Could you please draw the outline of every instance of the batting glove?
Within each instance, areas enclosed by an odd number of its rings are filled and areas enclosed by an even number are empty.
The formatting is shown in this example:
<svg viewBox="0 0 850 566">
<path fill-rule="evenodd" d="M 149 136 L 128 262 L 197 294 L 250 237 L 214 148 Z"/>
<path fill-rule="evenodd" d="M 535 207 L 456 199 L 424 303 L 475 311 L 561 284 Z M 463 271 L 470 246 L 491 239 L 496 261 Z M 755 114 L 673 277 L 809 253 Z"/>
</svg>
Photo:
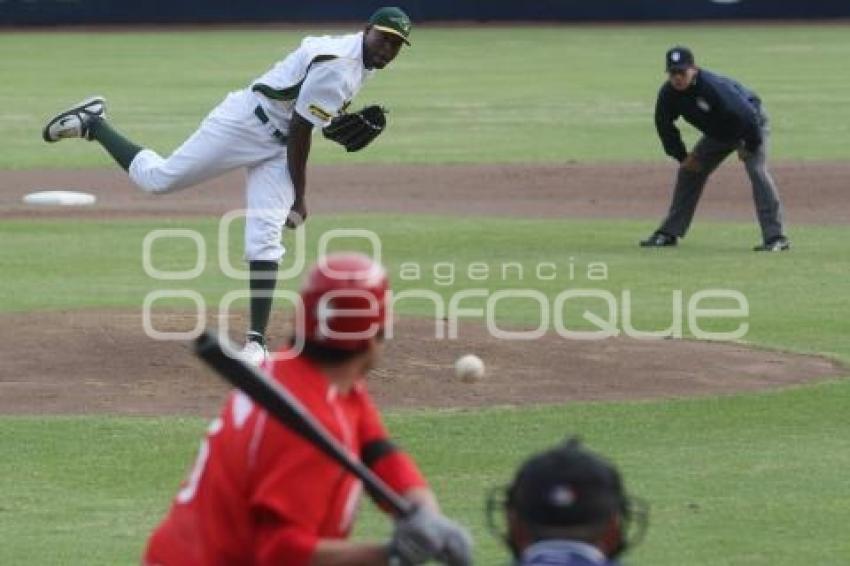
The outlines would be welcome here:
<svg viewBox="0 0 850 566">
<path fill-rule="evenodd" d="M 425 507 L 418 507 L 411 515 L 398 520 L 389 547 L 389 566 L 416 566 L 432 560 L 451 566 L 469 566 L 472 562 L 471 553 L 472 545 L 471 538 L 465 529 L 453 521 Z"/>
</svg>

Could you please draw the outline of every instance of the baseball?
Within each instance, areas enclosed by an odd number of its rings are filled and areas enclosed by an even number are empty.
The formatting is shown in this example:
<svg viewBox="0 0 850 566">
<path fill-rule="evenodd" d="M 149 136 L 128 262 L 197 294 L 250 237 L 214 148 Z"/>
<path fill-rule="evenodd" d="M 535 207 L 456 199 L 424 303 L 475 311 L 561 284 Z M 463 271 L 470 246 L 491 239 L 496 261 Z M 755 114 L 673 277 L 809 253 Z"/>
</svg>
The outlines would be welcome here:
<svg viewBox="0 0 850 566">
<path fill-rule="evenodd" d="M 484 362 L 477 356 L 473 354 L 467 354 L 457 359 L 455 363 L 455 373 L 458 378 L 465 382 L 474 382 L 479 380 L 484 377 L 485 371 Z"/>
</svg>

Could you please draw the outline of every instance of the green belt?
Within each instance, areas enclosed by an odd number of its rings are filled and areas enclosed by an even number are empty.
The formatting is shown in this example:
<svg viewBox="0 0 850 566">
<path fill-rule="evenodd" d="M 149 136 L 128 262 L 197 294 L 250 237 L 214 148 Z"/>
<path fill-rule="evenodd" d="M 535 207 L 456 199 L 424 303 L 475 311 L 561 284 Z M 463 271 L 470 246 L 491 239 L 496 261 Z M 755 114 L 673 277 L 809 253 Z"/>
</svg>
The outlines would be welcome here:
<svg viewBox="0 0 850 566">
<path fill-rule="evenodd" d="M 255 116 L 259 119 L 262 124 L 268 124 L 270 121 L 269 117 L 261 106 L 262 105 L 257 105 L 254 111 Z M 271 133 L 279 142 L 283 144 L 287 144 L 287 136 L 277 129 L 274 129 Z"/>
</svg>

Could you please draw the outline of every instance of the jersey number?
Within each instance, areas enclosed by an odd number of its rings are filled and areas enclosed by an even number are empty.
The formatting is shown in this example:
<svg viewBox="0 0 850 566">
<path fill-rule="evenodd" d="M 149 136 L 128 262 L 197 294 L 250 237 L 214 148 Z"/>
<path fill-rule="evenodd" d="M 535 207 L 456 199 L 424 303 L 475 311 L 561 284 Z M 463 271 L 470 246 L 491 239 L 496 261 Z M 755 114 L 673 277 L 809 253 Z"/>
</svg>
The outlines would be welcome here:
<svg viewBox="0 0 850 566">
<path fill-rule="evenodd" d="M 188 503 L 194 498 L 210 453 L 210 438 L 219 432 L 223 426 L 223 422 L 221 418 L 216 418 L 210 424 L 208 428 L 208 433 L 202 442 L 196 459 L 186 484 L 177 494 L 176 499 L 179 503 L 184 504 Z"/>
</svg>

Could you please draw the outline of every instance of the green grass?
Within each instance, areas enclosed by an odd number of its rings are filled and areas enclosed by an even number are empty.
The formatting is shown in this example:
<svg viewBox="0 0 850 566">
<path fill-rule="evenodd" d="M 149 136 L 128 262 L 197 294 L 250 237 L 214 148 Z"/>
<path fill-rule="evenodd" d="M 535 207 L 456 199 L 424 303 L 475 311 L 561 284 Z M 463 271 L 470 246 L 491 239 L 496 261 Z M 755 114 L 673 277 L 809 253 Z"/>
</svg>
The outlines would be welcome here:
<svg viewBox="0 0 850 566">
<path fill-rule="evenodd" d="M 675 26 L 655 27 L 565 27 L 417 29 L 414 46 L 366 86 L 357 103 L 380 102 L 392 109 L 389 132 L 373 147 L 359 155 L 348 155 L 325 141 L 316 144 L 314 162 L 433 162 L 591 161 L 663 159 L 652 122 L 655 95 L 662 79 L 662 52 L 674 42 L 688 42 L 704 66 L 739 78 L 761 94 L 772 117 L 775 156 L 788 159 L 845 159 L 850 157 L 850 146 L 835 141 L 847 138 L 850 121 L 850 87 L 846 73 L 839 73 L 850 53 L 846 26 Z M 109 159 L 95 148 L 77 142 L 46 146 L 39 138 L 45 117 L 95 91 L 108 96 L 116 125 L 138 141 L 166 153 L 175 148 L 226 93 L 246 85 L 294 47 L 304 34 L 329 31 L 315 29 L 302 31 L 209 31 L 1 34 L 0 125 L 5 133 L 0 142 L 0 168 L 75 167 L 107 165 Z"/>
<path fill-rule="evenodd" d="M 672 322 L 672 291 L 681 289 L 685 302 L 698 290 L 718 288 L 742 291 L 751 309 L 748 340 L 773 347 L 828 353 L 850 359 L 843 305 L 850 294 L 850 260 L 844 250 L 850 231 L 844 227 L 797 227 L 794 232 L 795 251 L 782 255 L 754 254 L 747 244 L 759 240 L 754 226 L 700 222 L 680 248 L 669 250 L 639 250 L 635 241 L 651 229 L 652 223 L 636 221 L 512 220 L 508 231 L 503 219 L 483 219 L 371 215 L 312 218 L 307 224 L 306 261 L 314 257 L 319 236 L 330 228 L 369 228 L 381 238 L 383 259 L 388 265 L 398 290 L 431 288 L 446 297 L 462 289 L 536 289 L 547 295 L 552 305 L 557 294 L 569 288 L 610 289 L 620 304 L 623 290 L 632 292 L 635 327 L 645 329 L 662 329 Z M 81 308 L 140 308 L 146 293 L 156 289 L 189 289 L 203 294 L 209 309 L 215 309 L 226 292 L 246 289 L 245 281 L 226 278 L 217 267 L 217 221 L 204 219 L 180 221 L 149 221 L 131 220 L 92 222 L 14 220 L 0 224 L 0 241 L 16 243 L 0 249 L 0 263 L 16 276 L 0 279 L 0 311 Z M 197 280 L 183 282 L 155 281 L 143 273 L 142 242 L 151 229 L 183 227 L 199 231 L 208 246 L 206 270 Z M 160 269 L 186 270 L 194 264 L 193 244 L 184 239 L 158 242 L 153 249 L 153 264 Z M 498 306 L 499 320 L 536 324 L 539 314 L 530 301 L 508 300 Z M 583 301 L 564 311 L 568 324 L 581 324 L 581 304 L 603 315 L 600 301 Z M 426 301 L 402 301 L 398 309 L 402 314 L 431 315 L 434 307 Z M 241 228 L 235 226 L 227 243 L 233 265 L 241 267 Z M 484 261 L 491 269 L 491 277 L 482 283 L 468 278 L 469 265 Z M 554 264 L 555 280 L 540 280 L 534 271 L 541 262 Z M 606 281 L 588 279 L 588 269 L 593 262 L 606 265 Z M 186 300 L 163 300 L 158 307 L 189 308 Z M 343 239 L 336 246 L 368 248 L 363 240 Z M 735 329 L 737 322 L 705 325 L 717 331 Z M 296 290 L 300 277 L 282 283 L 281 288 Z M 463 307 L 483 306 L 484 299 L 465 300 Z M 448 286 L 450 272 L 446 261 L 454 264 L 454 282 Z M 412 261 L 422 268 L 417 278 L 409 268 Z M 524 266 L 521 279 L 516 268 L 503 266 L 518 263 Z M 288 234 L 286 244 L 294 246 L 294 235 Z M 299 253 L 288 255 L 286 268 Z"/>
<path fill-rule="evenodd" d="M 357 102 L 379 101 L 392 108 L 390 129 L 376 146 L 352 156 L 317 138 L 314 162 L 411 162 L 610 161 L 663 159 L 651 122 L 664 48 L 686 41 L 706 66 L 741 79 L 763 96 L 773 121 L 775 157 L 799 160 L 847 159 L 850 91 L 844 67 L 850 51 L 846 26 L 695 26 L 425 29 L 415 31 L 415 46 L 367 86 Z M 484 534 L 480 503 L 487 487 L 506 482 L 520 459 L 574 431 L 622 465 L 630 487 L 654 504 L 651 536 L 633 556 L 636 565 L 843 564 L 850 549 L 843 527 L 850 517 L 842 496 L 848 492 L 850 380 L 770 393 L 712 399 L 633 403 L 584 403 L 544 408 L 395 413 L 388 420 L 391 428 L 423 465 L 449 513 L 472 527 L 479 541 L 478 563 L 488 566 L 506 561 L 497 544 Z M 681 288 L 686 299 L 700 288 L 728 288 L 743 291 L 750 307 L 748 340 L 768 347 L 823 353 L 850 363 L 846 302 L 850 289 L 847 227 L 793 227 L 794 252 L 755 256 L 747 247 L 759 239 L 751 224 L 699 222 L 679 250 L 639 251 L 635 241 L 654 227 L 654 222 L 523 220 L 372 215 L 310 218 L 305 257 L 313 258 L 319 233 L 333 227 L 365 227 L 378 232 L 397 290 L 428 287 L 444 295 L 471 287 L 538 289 L 550 299 L 568 287 L 633 292 L 637 327 L 651 329 L 670 325 L 670 293 Z M 96 91 L 108 95 L 115 124 L 135 139 L 165 153 L 179 144 L 226 92 L 244 86 L 297 44 L 302 34 L 289 31 L 178 31 L 162 33 L 129 32 L 0 34 L 0 127 L 0 168 L 112 166 L 102 152 L 84 143 L 43 144 L 39 135 L 43 120 L 57 109 Z M 204 425 L 200 418 L 0 417 L 0 564 L 133 564 L 191 461 Z M 146 293 L 157 288 L 196 289 L 211 306 L 246 283 L 224 277 L 216 266 L 217 223 L 209 218 L 171 221 L 126 220 L 107 222 L 4 220 L 0 225 L 0 312 L 90 308 L 138 309 Z M 151 228 L 197 229 L 211 251 L 201 278 L 187 282 L 155 282 L 143 274 L 141 243 Z M 154 263 L 161 269 L 188 269 L 194 253 L 186 240 L 158 243 Z M 502 304 L 499 321 L 530 324 L 536 317 L 528 302 Z M 359 526 L 360 537 L 386 534 L 387 524 L 370 511 Z M 472 281 L 464 272 L 472 263 L 484 261 L 494 272 L 487 282 Z M 554 262 L 558 277 L 542 282 L 532 272 L 538 262 Z M 240 232 L 237 226 L 226 245 L 233 263 L 239 265 Z M 404 262 L 419 262 L 420 280 L 406 281 L 400 275 Z M 603 282 L 587 278 L 591 262 L 603 262 L 609 270 Z M 520 262 L 525 277 L 501 276 L 502 263 Z M 429 314 L 424 303 L 402 303 L 401 314 Z M 443 287 L 447 261 L 456 264 L 456 281 Z M 580 320 L 576 304 L 566 313 L 570 322 Z M 185 303 L 165 301 L 162 308 L 186 308 Z M 718 321 L 712 330 L 731 329 Z"/>
<path fill-rule="evenodd" d="M 441 497 L 447 512 L 471 526 L 477 541 L 478 565 L 505 564 L 504 553 L 485 531 L 482 504 L 487 488 L 508 482 L 515 466 L 532 451 L 546 447 L 570 432 L 579 431 L 590 445 L 617 458 L 631 490 L 652 502 L 651 526 L 647 540 L 633 555 L 634 564 L 741 565 L 812 564 L 843 565 L 850 546 L 844 533 L 848 512 L 842 496 L 850 487 L 845 471 L 850 464 L 850 428 L 845 417 L 850 394 L 850 382 L 773 393 L 730 398 L 645 403 L 583 404 L 519 410 L 500 409 L 472 412 L 421 412 L 392 414 L 387 423 L 400 441 L 416 456 Z M 74 418 L 0 418 L 0 442 L 5 456 L 0 462 L 0 540 L 0 564 L 135 564 L 152 526 L 161 518 L 193 458 L 204 425 L 200 419 Z M 384 537 L 388 526 L 375 512 L 368 512 L 357 530 L 360 537 Z"/>
<path fill-rule="evenodd" d="M 421 460 L 448 512 L 472 526 L 479 542 L 478 559 L 482 565 L 502 562 L 501 550 L 485 533 L 480 504 L 487 487 L 505 482 L 521 457 L 571 431 L 580 431 L 594 447 L 617 458 L 634 490 L 653 502 L 652 535 L 633 557 L 636 564 L 793 564 L 804 560 L 820 564 L 839 564 L 849 547 L 840 530 L 850 515 L 836 494 L 846 492 L 850 431 L 845 414 L 850 395 L 850 381 L 758 395 L 655 403 L 577 404 L 539 409 L 400 413 L 389 419 L 400 440 Z M 849 234 L 846 228 L 799 227 L 795 231 L 795 250 L 789 254 L 754 255 L 743 243 L 756 236 L 752 225 L 701 223 L 678 250 L 637 250 L 634 239 L 649 229 L 648 222 L 515 220 L 507 231 L 503 220 L 369 215 L 312 218 L 308 224 L 307 257 L 312 258 L 318 236 L 331 227 L 373 229 L 381 236 L 383 257 L 401 290 L 425 286 L 446 295 L 465 288 L 536 288 L 550 297 L 567 288 L 630 289 L 636 298 L 636 321 L 640 328 L 657 328 L 669 323 L 671 290 L 682 289 L 686 298 L 699 288 L 735 288 L 746 295 L 751 309 L 749 341 L 780 348 L 824 353 L 850 361 L 842 299 L 850 294 L 848 260 L 842 249 Z M 0 418 L 0 446 L 7 457 L 0 465 L 2 511 L 16 520 L 0 522 L 0 538 L 13 542 L 0 548 L 0 564 L 30 560 L 37 546 L 39 563 L 133 564 L 152 525 L 159 519 L 193 455 L 203 423 L 197 419 L 51 418 Z M 213 306 L 224 293 L 245 286 L 218 273 L 213 254 L 200 280 L 184 283 L 156 283 L 143 274 L 140 256 L 143 238 L 152 228 L 185 227 L 198 230 L 213 250 L 216 244 L 216 222 L 195 218 L 187 221 L 46 222 L 10 221 L 0 226 L 0 240 L 17 242 L 14 250 L 3 248 L 0 263 L 14 269 L 18 277 L 2 281 L 0 311 L 93 307 L 138 308 L 145 293 L 158 287 L 197 289 Z M 193 263 L 189 246 L 176 240 L 155 246 L 155 265 L 162 269 L 186 269 Z M 530 324 L 535 316 L 527 303 L 515 303 L 498 312 L 500 320 Z M 387 523 L 369 511 L 359 528 L 359 536 L 385 536 Z M 483 260 L 497 273 L 486 283 L 469 280 L 466 269 Z M 556 264 L 558 278 L 542 282 L 530 274 L 538 261 Z M 525 267 L 525 278 L 501 278 L 500 265 L 516 261 Z M 423 268 L 419 281 L 402 281 L 401 265 L 413 260 Z M 589 263 L 605 263 L 609 276 L 604 282 L 586 276 Z M 447 287 L 437 283 L 449 273 L 437 266 L 446 261 L 456 262 L 456 281 Z M 427 314 L 424 304 L 406 303 L 399 310 L 404 314 Z M 227 247 L 235 263 L 240 247 L 238 228 Z M 339 246 L 362 247 L 347 239 Z"/>
</svg>

